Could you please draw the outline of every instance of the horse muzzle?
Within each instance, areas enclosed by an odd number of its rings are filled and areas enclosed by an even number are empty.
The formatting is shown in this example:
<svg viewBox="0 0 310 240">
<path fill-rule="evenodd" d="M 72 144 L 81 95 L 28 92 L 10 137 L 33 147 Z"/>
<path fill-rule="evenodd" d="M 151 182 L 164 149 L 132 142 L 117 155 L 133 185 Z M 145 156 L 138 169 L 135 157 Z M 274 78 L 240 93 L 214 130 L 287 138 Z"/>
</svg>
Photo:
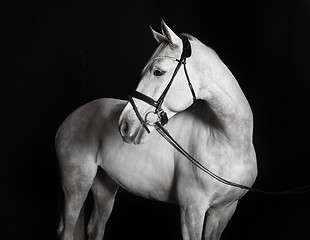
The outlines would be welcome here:
<svg viewBox="0 0 310 240">
<path fill-rule="evenodd" d="M 144 127 L 140 123 L 136 121 L 132 121 L 131 118 L 123 116 L 123 117 L 120 118 L 119 125 L 119 131 L 122 138 L 124 142 L 128 143 L 139 144 L 145 141 L 147 137 L 148 133 Z"/>
</svg>

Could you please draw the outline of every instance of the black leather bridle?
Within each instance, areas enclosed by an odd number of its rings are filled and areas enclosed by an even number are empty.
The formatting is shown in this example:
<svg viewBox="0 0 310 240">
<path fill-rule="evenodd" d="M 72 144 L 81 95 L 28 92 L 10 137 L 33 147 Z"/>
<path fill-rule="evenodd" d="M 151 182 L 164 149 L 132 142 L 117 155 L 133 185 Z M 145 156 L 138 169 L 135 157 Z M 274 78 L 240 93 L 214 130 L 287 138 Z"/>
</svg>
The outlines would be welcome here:
<svg viewBox="0 0 310 240">
<path fill-rule="evenodd" d="M 283 191 L 277 192 L 270 192 L 266 191 L 256 188 L 236 183 L 223 178 L 216 174 L 211 171 L 193 157 L 185 150 L 178 143 L 169 133 L 163 126 L 168 122 L 168 118 L 166 114 L 161 107 L 167 93 L 172 83 L 182 64 L 183 64 L 189 87 L 193 96 L 193 100 L 195 103 L 196 96 L 188 75 L 186 68 L 186 58 L 189 58 L 191 55 L 191 47 L 189 41 L 186 37 L 182 37 L 183 45 L 183 51 L 179 60 L 174 58 L 178 63 L 170 81 L 161 95 L 157 101 L 146 95 L 137 91 L 135 91 L 129 96 L 129 100 L 140 122 L 144 126 L 148 133 L 150 132 L 147 126 L 154 126 L 159 134 L 164 138 L 180 153 L 186 158 L 194 165 L 198 168 L 218 181 L 222 183 L 230 186 L 239 188 L 254 192 L 259 193 L 275 196 L 298 194 L 306 193 L 310 191 L 310 184 L 299 188 Z M 133 98 L 139 99 L 149 104 L 155 108 L 155 111 L 148 112 L 143 120 L 134 102 Z M 151 123 L 147 118 L 150 113 L 157 114 L 157 122 Z"/>
<path fill-rule="evenodd" d="M 147 119 L 150 114 L 154 114 L 157 115 L 157 120 L 161 125 L 165 125 L 168 121 L 168 117 L 166 113 L 162 108 L 162 105 L 167 94 L 172 84 L 174 79 L 178 72 L 182 64 L 184 66 L 184 70 L 188 83 L 190 89 L 193 97 L 193 103 L 196 99 L 196 96 L 188 75 L 186 67 L 186 59 L 191 56 L 191 46 L 189 41 L 187 37 L 183 36 L 181 37 L 183 44 L 183 50 L 180 59 L 172 59 L 178 62 L 178 63 L 168 84 L 157 101 L 150 97 L 140 92 L 135 91 L 128 97 L 131 104 L 139 120 L 149 134 L 150 132 L 147 126 L 153 126 L 157 123 L 152 123 Z M 155 108 L 155 110 L 147 113 L 143 119 L 133 99 L 134 98 L 141 100 L 147 103 Z"/>
</svg>

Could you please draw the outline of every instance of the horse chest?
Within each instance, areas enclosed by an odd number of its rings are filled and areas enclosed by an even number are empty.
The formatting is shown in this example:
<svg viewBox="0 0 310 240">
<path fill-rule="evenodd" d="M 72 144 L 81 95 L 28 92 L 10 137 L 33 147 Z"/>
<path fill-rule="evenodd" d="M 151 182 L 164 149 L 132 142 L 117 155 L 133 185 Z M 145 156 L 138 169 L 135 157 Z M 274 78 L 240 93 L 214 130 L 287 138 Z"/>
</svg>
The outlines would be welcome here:
<svg viewBox="0 0 310 240">
<path fill-rule="evenodd" d="M 142 197 L 164 201 L 170 201 L 171 196 L 170 192 L 173 185 L 174 165 L 173 151 L 170 146 L 160 139 L 155 137 L 146 144 L 138 145 L 131 145 L 124 143 L 121 139 L 113 141 L 113 144 L 106 143 L 102 145 L 99 155 L 101 167 L 106 171 L 109 176 L 126 190 L 132 193 Z M 116 139 L 120 137 L 116 134 Z"/>
</svg>

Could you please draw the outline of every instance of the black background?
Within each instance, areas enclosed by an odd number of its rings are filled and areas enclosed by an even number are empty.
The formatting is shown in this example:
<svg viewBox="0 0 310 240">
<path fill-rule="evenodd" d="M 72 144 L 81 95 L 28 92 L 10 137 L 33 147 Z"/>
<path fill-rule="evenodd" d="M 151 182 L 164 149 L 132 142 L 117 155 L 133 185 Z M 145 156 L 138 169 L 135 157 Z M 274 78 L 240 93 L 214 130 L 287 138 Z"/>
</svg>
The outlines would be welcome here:
<svg viewBox="0 0 310 240">
<path fill-rule="evenodd" d="M 276 1 L 170 1 L 118 1 L 112 0 L 90 1 L 16 1 L 4 6 L 3 51 L 10 54 L 2 59 L 6 61 L 2 82 L 2 135 L 3 144 L 1 166 L 2 236 L 9 236 L 8 239 L 55 239 L 62 194 L 60 189 L 57 165 L 54 149 L 54 136 L 58 127 L 68 114 L 80 105 L 97 98 L 108 97 L 125 99 L 128 93 L 137 86 L 142 68 L 155 49 L 156 44 L 149 29 L 149 25 L 159 32 L 161 17 L 178 34 L 185 32 L 193 35 L 216 51 L 238 80 L 252 107 L 255 121 L 254 142 L 257 153 L 259 173 L 255 186 L 267 190 L 280 190 L 310 184 L 309 171 L 309 109 L 310 17 L 310 4 L 308 0 Z M 310 207 L 310 193 L 294 196 L 272 197 L 249 192 L 240 202 L 236 212 L 223 234 L 222 239 L 304 239 L 308 234 Z M 172 205 L 141 199 L 121 190 L 118 195 L 116 203 L 106 231 L 107 239 L 181 239 L 178 207 Z"/>
</svg>

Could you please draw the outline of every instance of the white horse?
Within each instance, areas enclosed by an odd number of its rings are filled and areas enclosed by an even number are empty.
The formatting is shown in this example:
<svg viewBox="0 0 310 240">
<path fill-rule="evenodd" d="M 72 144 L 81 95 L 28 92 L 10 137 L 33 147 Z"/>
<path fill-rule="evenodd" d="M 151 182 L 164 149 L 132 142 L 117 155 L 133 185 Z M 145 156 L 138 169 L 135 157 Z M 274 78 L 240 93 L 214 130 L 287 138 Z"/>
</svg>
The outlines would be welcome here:
<svg viewBox="0 0 310 240">
<path fill-rule="evenodd" d="M 56 148 L 60 169 L 62 185 L 64 192 L 64 210 L 58 231 L 61 240 L 72 240 L 80 212 L 90 188 L 94 196 L 94 208 L 88 228 L 89 239 L 103 239 L 105 226 L 113 207 L 115 195 L 119 186 L 139 196 L 166 202 L 173 202 L 180 206 L 183 240 L 218 239 L 235 210 L 239 199 L 245 194 L 245 190 L 223 184 L 203 172 L 186 159 L 149 126 L 150 134 L 143 127 L 131 105 L 124 101 L 112 99 L 100 99 L 82 106 L 71 114 L 60 127 L 56 136 Z M 167 112 L 170 119 L 167 129 L 174 138 L 198 161 L 210 170 L 224 178 L 237 183 L 251 186 L 255 180 L 257 173 L 255 152 L 252 142 L 253 119 L 249 105 L 232 74 L 213 51 L 194 38 L 191 39 L 192 56 L 187 60 L 188 72 L 198 101 L 190 107 L 192 101 L 184 71 L 180 70 L 175 79 L 162 104 L 162 109 Z M 177 63 L 172 59 L 178 59 L 182 51 L 182 40 L 162 21 L 162 34 L 153 31 L 154 38 L 161 44 L 143 71 L 143 76 L 137 90 L 154 98 L 159 96 L 167 84 Z M 140 115 L 145 117 L 154 109 L 143 101 L 135 100 Z M 97 172 L 98 167 L 104 169 Z M 123 141 L 136 144 L 128 144 Z"/>
</svg>

